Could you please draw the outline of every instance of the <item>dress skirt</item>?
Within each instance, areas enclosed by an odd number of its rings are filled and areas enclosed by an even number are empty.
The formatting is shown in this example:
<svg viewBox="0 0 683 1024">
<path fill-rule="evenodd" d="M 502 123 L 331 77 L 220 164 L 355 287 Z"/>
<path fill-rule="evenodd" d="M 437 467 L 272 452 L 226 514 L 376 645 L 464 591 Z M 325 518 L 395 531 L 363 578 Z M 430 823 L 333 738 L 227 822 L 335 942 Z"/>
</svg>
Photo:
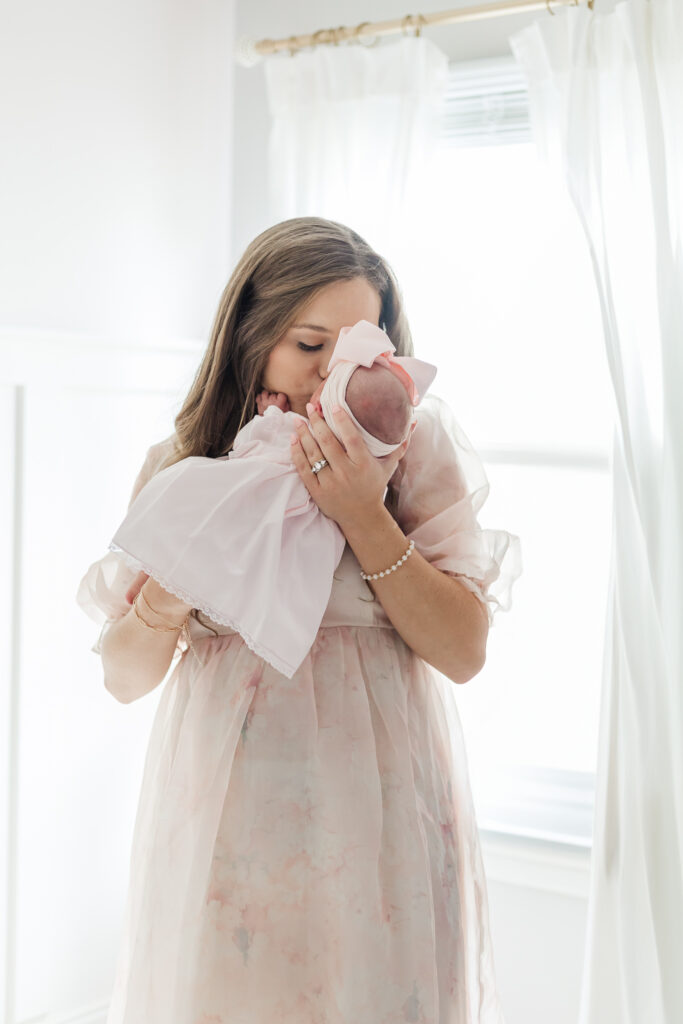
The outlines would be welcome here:
<svg viewBox="0 0 683 1024">
<path fill-rule="evenodd" d="M 323 625 L 303 665 L 290 680 L 255 655 L 236 632 L 202 635 L 196 621 L 192 640 L 203 667 L 187 649 L 162 689 L 151 732 L 134 832 L 123 937 L 108 1024 L 502 1024 L 494 971 L 484 873 L 453 684 L 414 654 L 390 625 Z"/>
</svg>

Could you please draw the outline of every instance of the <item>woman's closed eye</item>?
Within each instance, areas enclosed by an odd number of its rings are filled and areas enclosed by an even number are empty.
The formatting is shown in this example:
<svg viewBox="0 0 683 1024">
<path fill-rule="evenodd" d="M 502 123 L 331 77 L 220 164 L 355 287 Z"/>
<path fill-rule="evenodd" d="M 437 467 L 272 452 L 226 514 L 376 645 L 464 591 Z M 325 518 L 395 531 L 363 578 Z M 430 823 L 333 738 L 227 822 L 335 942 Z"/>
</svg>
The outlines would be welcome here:
<svg viewBox="0 0 683 1024">
<path fill-rule="evenodd" d="M 298 344 L 300 350 L 308 352 L 318 351 L 323 348 L 322 344 L 315 346 L 309 346 L 304 343 L 300 342 Z"/>
</svg>

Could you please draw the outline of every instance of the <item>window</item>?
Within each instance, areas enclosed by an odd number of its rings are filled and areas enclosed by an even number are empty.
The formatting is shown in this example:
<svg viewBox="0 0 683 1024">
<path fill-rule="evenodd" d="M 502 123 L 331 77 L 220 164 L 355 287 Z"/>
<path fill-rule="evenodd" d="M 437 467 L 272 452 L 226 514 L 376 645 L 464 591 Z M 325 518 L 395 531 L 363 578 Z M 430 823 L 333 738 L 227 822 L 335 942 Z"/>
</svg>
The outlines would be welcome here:
<svg viewBox="0 0 683 1024">
<path fill-rule="evenodd" d="M 484 462 L 492 491 L 479 517 L 482 528 L 503 528 L 521 537 L 524 572 L 515 585 L 512 611 L 499 613 L 489 636 L 487 663 L 478 677 L 454 691 L 466 739 L 473 792 L 480 828 L 537 836 L 589 846 L 591 837 L 611 528 L 610 444 L 615 417 L 598 301 L 587 243 L 570 197 L 559 183 L 549 181 L 532 140 L 525 82 L 513 58 L 453 64 L 436 169 L 417 209 L 408 213 L 404 237 L 411 240 L 392 262 L 402 286 L 418 355 L 440 367 L 433 389 L 446 399 Z"/>
</svg>

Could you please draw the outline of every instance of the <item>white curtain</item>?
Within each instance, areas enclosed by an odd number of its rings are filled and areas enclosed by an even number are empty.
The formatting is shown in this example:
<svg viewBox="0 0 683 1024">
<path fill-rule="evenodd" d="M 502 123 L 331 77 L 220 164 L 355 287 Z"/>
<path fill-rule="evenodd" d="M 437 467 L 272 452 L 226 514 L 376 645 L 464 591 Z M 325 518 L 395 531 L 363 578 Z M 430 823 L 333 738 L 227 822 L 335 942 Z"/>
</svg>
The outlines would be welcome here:
<svg viewBox="0 0 683 1024">
<path fill-rule="evenodd" d="M 269 148 L 270 222 L 311 214 L 341 221 L 362 234 L 371 245 L 401 248 L 401 211 L 422 186 L 438 136 L 448 77 L 448 57 L 427 39 L 410 36 L 382 45 L 360 45 L 322 46 L 290 56 L 275 55 L 264 60 L 271 124 Z"/>
<path fill-rule="evenodd" d="M 683 134 L 683 6 L 679 0 L 625 0 L 604 16 L 576 6 L 543 18 L 510 38 L 511 47 L 528 80 L 534 136 L 551 172 L 563 177 L 583 225 L 593 261 L 617 413 L 613 449 L 613 542 L 607 616 L 591 887 L 580 1024 L 679 1024 L 683 1019 Z M 571 643 L 580 642 L 566 623 Z"/>
</svg>

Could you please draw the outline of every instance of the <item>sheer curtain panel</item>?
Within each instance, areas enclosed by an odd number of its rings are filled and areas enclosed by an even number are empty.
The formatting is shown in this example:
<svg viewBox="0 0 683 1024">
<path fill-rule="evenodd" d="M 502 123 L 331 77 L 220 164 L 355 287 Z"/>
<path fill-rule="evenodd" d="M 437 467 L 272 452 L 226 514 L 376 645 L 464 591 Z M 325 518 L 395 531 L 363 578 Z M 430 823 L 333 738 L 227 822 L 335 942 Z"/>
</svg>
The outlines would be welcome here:
<svg viewBox="0 0 683 1024">
<path fill-rule="evenodd" d="M 509 38 L 512 49 L 528 81 L 533 132 L 550 171 L 564 179 L 585 231 L 598 287 L 607 356 L 617 409 L 613 446 L 613 535 L 606 625 L 591 889 L 580 1024 L 675 1024 L 683 1019 L 683 634 L 683 259 L 683 7 L 678 0 L 626 0 L 603 16 L 579 6 L 540 20 Z"/>
<path fill-rule="evenodd" d="M 423 187 L 425 170 L 437 143 L 448 79 L 448 56 L 426 38 L 406 37 L 386 45 L 324 46 L 290 56 L 275 55 L 264 60 L 271 121 L 269 146 L 270 216 L 272 222 L 296 216 L 315 215 L 343 222 L 367 237 L 370 244 L 391 244 L 392 236 L 400 237 L 401 210 L 412 190 Z"/>
</svg>

